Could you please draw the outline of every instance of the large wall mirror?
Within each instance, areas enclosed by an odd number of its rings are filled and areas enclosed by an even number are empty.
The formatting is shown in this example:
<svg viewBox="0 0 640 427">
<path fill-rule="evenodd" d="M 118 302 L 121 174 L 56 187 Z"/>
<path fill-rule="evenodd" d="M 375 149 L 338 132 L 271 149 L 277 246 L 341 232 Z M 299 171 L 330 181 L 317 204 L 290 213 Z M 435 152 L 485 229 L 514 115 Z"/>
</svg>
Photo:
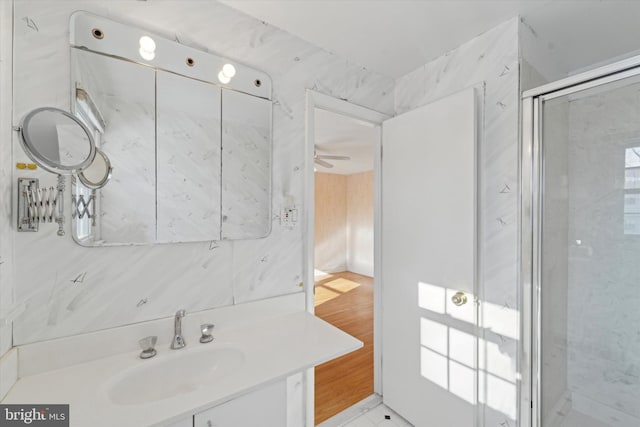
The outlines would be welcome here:
<svg viewBox="0 0 640 427">
<path fill-rule="evenodd" d="M 97 147 L 109 158 L 113 169 L 110 184 L 100 189 L 91 189 L 78 180 L 73 183 L 72 193 L 74 202 L 92 200 L 93 215 L 84 215 L 81 210 L 74 212 L 72 229 L 76 242 L 88 246 L 205 241 L 209 240 L 262 238 L 269 234 L 271 226 L 271 146 L 272 122 L 271 82 L 267 75 L 242 65 L 85 12 L 76 12 L 71 19 L 71 66 L 72 110 L 94 133 Z"/>
</svg>

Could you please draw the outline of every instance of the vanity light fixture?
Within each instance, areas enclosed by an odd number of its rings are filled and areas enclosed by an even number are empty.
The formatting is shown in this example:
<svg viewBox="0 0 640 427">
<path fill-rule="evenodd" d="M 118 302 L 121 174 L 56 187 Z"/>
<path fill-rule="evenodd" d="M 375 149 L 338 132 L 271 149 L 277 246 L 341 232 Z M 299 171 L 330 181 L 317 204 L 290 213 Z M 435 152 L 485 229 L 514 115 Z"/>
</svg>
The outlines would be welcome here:
<svg viewBox="0 0 640 427">
<path fill-rule="evenodd" d="M 222 68 L 218 75 L 218 79 L 221 83 L 226 84 L 228 84 L 235 75 L 236 71 L 235 67 L 231 64 L 227 63 Z"/>
<path fill-rule="evenodd" d="M 155 55 L 156 44 L 152 38 L 148 36 L 144 36 L 139 39 L 139 46 L 140 44 L 139 52 L 140 56 L 145 60 L 150 61 L 154 59 Z"/>
</svg>

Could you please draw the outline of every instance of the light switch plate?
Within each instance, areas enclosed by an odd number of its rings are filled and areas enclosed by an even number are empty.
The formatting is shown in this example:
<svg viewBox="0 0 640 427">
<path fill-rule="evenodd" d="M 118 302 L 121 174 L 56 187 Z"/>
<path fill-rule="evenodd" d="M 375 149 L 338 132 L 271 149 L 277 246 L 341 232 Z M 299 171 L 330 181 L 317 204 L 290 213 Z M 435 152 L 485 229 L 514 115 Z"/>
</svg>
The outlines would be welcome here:
<svg viewBox="0 0 640 427">
<path fill-rule="evenodd" d="M 280 221 L 281 225 L 287 227 L 293 227 L 298 221 L 298 209 L 295 207 L 286 207 L 281 210 Z"/>
</svg>

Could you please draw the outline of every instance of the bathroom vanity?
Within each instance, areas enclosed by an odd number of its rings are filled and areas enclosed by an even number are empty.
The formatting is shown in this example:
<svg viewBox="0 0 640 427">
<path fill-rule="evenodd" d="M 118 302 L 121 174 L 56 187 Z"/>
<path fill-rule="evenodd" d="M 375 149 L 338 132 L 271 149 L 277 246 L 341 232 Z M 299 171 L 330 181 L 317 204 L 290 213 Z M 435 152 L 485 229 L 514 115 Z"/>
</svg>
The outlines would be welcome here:
<svg viewBox="0 0 640 427">
<path fill-rule="evenodd" d="M 178 350 L 170 349 L 172 318 L 18 347 L 20 377 L 2 403 L 69 404 L 71 427 L 105 427 L 120 426 L 223 427 L 302 426 L 301 421 L 287 413 L 288 402 L 299 402 L 304 370 L 360 348 L 361 342 L 301 309 L 302 294 L 190 314 L 182 320 L 186 347 Z M 147 334 L 159 334 L 156 357 L 141 360 L 139 350 L 134 350 L 137 338 Z M 216 323 L 213 342 L 204 344 L 199 343 L 198 326 L 202 321 Z"/>
</svg>

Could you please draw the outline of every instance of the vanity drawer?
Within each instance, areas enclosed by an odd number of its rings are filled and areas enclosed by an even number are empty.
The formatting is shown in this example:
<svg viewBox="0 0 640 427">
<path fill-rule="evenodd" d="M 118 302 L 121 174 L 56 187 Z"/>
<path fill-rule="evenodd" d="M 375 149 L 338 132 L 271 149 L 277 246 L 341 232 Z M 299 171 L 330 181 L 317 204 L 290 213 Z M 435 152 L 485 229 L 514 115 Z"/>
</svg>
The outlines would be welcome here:
<svg viewBox="0 0 640 427">
<path fill-rule="evenodd" d="M 194 427 L 279 427 L 287 425 L 286 406 L 286 381 L 281 381 L 262 388 L 200 413 L 194 416 Z"/>
</svg>

